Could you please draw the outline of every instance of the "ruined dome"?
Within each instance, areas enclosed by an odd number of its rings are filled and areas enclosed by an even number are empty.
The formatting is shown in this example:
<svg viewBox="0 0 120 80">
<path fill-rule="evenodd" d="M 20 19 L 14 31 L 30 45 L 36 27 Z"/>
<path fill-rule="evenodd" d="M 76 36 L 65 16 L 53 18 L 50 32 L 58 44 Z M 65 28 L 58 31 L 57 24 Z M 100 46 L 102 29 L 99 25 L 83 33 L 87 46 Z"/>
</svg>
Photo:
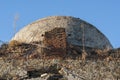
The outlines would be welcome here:
<svg viewBox="0 0 120 80">
<path fill-rule="evenodd" d="M 50 31 L 54 29 L 55 28 L 64 28 L 65 30 L 66 36 L 66 40 L 68 44 L 76 45 L 79 46 L 83 46 L 83 35 L 84 37 L 84 45 L 87 47 L 103 49 L 109 48 L 110 50 L 112 47 L 112 46 L 108 39 L 105 36 L 105 35 L 100 32 L 97 28 L 90 24 L 78 18 L 67 16 L 49 16 L 51 17 L 44 18 L 36 21 L 30 24 L 29 24 L 22 29 L 17 33 L 15 35 L 12 39 L 12 40 L 16 40 L 20 42 L 28 43 L 38 41 L 42 41 L 44 40 L 44 36 L 42 36 L 46 34 L 45 33 Z"/>
</svg>

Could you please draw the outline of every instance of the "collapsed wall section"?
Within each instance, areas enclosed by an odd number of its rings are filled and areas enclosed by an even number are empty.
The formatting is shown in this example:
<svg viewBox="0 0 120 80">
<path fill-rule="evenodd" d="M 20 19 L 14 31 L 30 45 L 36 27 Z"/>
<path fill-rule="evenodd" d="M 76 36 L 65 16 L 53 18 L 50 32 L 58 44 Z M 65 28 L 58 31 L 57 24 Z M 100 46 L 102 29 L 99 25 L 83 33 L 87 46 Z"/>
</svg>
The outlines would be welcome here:
<svg viewBox="0 0 120 80">
<path fill-rule="evenodd" d="M 66 35 L 65 28 L 54 28 L 53 30 L 46 32 L 45 31 L 44 38 L 43 42 L 47 49 L 48 50 L 44 51 L 46 55 L 55 55 L 64 56 L 66 53 L 66 45 L 67 47 Z"/>
</svg>

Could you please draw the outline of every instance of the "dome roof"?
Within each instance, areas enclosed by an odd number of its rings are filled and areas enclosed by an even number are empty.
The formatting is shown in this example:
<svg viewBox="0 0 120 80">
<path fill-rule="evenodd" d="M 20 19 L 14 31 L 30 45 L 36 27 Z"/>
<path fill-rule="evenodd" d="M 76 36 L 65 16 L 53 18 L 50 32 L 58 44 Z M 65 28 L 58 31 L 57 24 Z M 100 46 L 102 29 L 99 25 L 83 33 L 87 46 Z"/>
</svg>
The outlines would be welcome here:
<svg viewBox="0 0 120 80">
<path fill-rule="evenodd" d="M 84 42 L 85 46 L 94 48 L 98 48 L 103 49 L 107 48 L 111 49 L 112 47 L 111 43 L 109 41 L 105 36 L 105 35 L 100 32 L 97 28 L 90 24 L 78 18 L 67 16 L 49 16 L 51 17 L 44 18 L 36 21 L 26 26 L 17 33 L 15 35 L 12 39 L 12 40 L 16 40 L 22 42 L 28 43 L 36 41 L 43 41 L 44 37 L 42 35 L 46 34 L 45 33 L 45 32 L 50 31 L 55 28 L 65 28 L 65 30 L 67 37 L 67 42 L 70 44 L 81 46 L 82 46 L 83 35 L 84 37 Z"/>
</svg>

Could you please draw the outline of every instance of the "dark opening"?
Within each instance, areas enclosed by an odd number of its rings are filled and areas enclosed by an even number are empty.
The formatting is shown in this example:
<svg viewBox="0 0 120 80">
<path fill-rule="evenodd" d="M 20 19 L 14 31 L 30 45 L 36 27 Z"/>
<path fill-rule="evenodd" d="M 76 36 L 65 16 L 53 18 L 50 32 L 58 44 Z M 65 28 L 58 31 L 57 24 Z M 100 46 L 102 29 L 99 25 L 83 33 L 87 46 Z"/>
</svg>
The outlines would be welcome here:
<svg viewBox="0 0 120 80">
<path fill-rule="evenodd" d="M 68 34 L 68 36 L 71 36 L 71 34 Z"/>
<path fill-rule="evenodd" d="M 43 37 L 45 35 L 42 34 L 41 36 Z"/>
</svg>

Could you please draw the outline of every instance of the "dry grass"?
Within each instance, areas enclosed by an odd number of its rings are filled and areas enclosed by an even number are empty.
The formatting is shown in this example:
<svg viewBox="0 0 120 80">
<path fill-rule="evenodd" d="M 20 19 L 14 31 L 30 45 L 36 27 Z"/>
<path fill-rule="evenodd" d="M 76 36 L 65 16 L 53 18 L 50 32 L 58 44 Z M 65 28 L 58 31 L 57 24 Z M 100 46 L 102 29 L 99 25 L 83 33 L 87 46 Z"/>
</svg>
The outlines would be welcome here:
<svg viewBox="0 0 120 80">
<path fill-rule="evenodd" d="M 15 40 L 11 40 L 13 41 L 10 41 L 8 45 L 10 46 L 8 47 L 14 47 L 19 45 L 22 44 L 22 43 Z"/>
<path fill-rule="evenodd" d="M 87 54 L 85 50 L 83 50 L 82 53 L 82 59 L 84 62 L 87 56 Z"/>
</svg>

